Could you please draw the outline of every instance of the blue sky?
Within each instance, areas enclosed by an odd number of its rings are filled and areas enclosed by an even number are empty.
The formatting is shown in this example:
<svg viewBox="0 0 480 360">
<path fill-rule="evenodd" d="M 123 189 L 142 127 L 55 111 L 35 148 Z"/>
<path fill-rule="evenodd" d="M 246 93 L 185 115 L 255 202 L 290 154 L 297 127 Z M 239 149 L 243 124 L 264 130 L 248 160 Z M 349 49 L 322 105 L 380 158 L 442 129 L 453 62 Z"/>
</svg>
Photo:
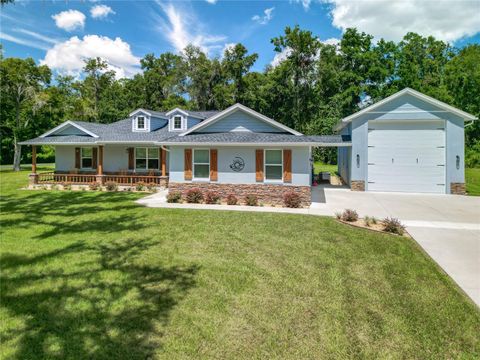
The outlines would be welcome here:
<svg viewBox="0 0 480 360">
<path fill-rule="evenodd" d="M 428 1 L 420 0 L 316 0 L 253 1 L 198 0 L 194 1 L 62 1 L 29 1 L 23 0 L 3 7 L 0 16 L 0 38 L 5 56 L 33 57 L 37 62 L 48 65 L 56 72 L 77 74 L 83 65 L 83 58 L 97 56 L 104 57 L 119 76 L 130 76 L 139 71 L 139 60 L 147 53 L 159 54 L 166 51 L 179 52 L 186 44 L 191 43 L 201 47 L 211 56 L 220 56 L 227 45 L 242 42 L 250 51 L 258 53 L 259 58 L 253 69 L 261 71 L 266 65 L 282 60 L 281 54 L 276 56 L 269 39 L 282 34 L 285 27 L 298 24 L 301 28 L 310 30 L 324 42 L 335 43 L 347 27 L 356 27 L 379 38 L 398 41 L 407 31 L 414 31 L 424 35 L 431 35 L 457 46 L 480 42 L 480 0 L 459 1 L 447 0 Z"/>
</svg>

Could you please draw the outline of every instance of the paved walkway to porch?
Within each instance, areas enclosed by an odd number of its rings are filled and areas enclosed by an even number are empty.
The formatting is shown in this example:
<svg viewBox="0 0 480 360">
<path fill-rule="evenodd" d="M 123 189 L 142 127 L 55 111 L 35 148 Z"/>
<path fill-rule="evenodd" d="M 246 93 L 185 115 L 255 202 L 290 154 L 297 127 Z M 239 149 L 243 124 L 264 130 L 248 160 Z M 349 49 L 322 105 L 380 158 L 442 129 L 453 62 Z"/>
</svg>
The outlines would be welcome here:
<svg viewBox="0 0 480 360">
<path fill-rule="evenodd" d="M 361 217 L 367 216 L 374 216 L 380 219 L 387 217 L 395 217 L 399 219 L 407 226 L 407 230 L 424 250 L 450 275 L 473 300 L 480 307 L 480 197 L 473 197 L 450 195 L 362 192 L 352 192 L 348 188 L 326 185 L 312 188 L 312 205 L 307 209 L 293 209 L 277 207 L 258 207 L 196 204 L 170 204 L 166 202 L 167 191 L 163 191 L 138 200 L 137 203 L 150 207 L 222 210 L 289 213 L 331 216 L 347 208 L 356 210 Z"/>
</svg>

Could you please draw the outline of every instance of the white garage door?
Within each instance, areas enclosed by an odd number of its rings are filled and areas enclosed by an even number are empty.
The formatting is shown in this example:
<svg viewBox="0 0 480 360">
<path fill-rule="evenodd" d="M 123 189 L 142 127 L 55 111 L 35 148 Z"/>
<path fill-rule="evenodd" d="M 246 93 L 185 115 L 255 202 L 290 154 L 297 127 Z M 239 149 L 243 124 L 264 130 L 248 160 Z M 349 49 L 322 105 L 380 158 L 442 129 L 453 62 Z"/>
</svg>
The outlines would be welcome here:
<svg viewBox="0 0 480 360">
<path fill-rule="evenodd" d="M 368 190 L 377 191 L 418 192 L 433 193 L 445 193 L 445 121 L 369 121 L 368 140 Z"/>
</svg>

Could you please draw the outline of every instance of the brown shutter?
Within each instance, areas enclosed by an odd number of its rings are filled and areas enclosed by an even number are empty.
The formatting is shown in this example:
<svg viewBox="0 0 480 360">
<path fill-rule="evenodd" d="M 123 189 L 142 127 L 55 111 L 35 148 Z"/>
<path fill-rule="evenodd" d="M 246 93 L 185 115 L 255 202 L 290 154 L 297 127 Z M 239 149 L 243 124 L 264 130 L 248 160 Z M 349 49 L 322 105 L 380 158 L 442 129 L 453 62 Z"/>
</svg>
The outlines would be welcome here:
<svg viewBox="0 0 480 360">
<path fill-rule="evenodd" d="M 257 149 L 256 152 L 256 181 L 259 182 L 263 182 L 264 178 L 263 169 L 264 159 L 264 153 L 263 149 Z"/>
<path fill-rule="evenodd" d="M 187 180 L 192 180 L 192 149 L 185 149 L 184 152 L 184 179 Z"/>
<path fill-rule="evenodd" d="M 76 149 L 75 147 L 75 167 L 76 169 L 80 169 L 81 167 L 81 149 L 77 147 Z"/>
<path fill-rule="evenodd" d="M 213 181 L 217 181 L 218 179 L 218 162 L 217 149 L 211 149 L 210 152 L 210 180 Z"/>
<path fill-rule="evenodd" d="M 166 161 L 167 151 L 165 149 L 161 149 L 161 170 L 162 176 L 166 176 Z"/>
<path fill-rule="evenodd" d="M 283 149 L 283 181 L 286 183 L 291 183 L 292 179 L 292 175 L 291 171 L 292 165 L 292 151 L 288 149 L 289 150 L 285 149 L 284 151 Z"/>
<path fill-rule="evenodd" d="M 128 169 L 130 170 L 134 170 L 135 166 L 135 161 L 134 148 L 128 148 Z"/>
<path fill-rule="evenodd" d="M 92 168 L 95 169 L 97 168 L 98 150 L 97 147 L 93 147 L 92 150 Z"/>
</svg>

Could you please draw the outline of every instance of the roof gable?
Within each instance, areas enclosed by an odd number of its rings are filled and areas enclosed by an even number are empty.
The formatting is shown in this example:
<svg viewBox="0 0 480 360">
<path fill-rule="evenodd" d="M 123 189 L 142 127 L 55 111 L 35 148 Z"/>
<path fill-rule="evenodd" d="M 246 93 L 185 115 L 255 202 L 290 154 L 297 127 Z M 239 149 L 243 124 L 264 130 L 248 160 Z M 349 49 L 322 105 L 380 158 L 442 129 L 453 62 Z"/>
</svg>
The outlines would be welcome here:
<svg viewBox="0 0 480 360">
<path fill-rule="evenodd" d="M 335 127 L 337 131 L 345 127 L 347 124 L 365 114 L 370 113 L 374 113 L 378 114 L 385 113 L 393 113 L 409 115 L 419 111 L 434 113 L 451 113 L 465 120 L 476 120 L 476 117 L 463 111 L 431 97 L 409 88 L 406 88 L 345 118 L 340 121 Z"/>
<path fill-rule="evenodd" d="M 88 130 L 84 127 L 72 121 L 67 121 L 63 123 L 41 135 L 40 136 L 41 138 L 60 135 L 60 136 L 73 135 L 80 135 L 93 137 L 98 139 L 98 135 Z"/>
<path fill-rule="evenodd" d="M 285 132 L 296 135 L 302 135 L 302 134 L 282 124 L 259 113 L 243 105 L 237 103 L 223 111 L 194 126 L 179 136 L 183 136 L 195 132 L 204 132 L 208 131 L 217 132 L 239 132 L 243 131 L 258 132 Z M 239 112 L 243 113 L 244 117 L 234 117 Z M 224 122 L 223 126 L 220 125 L 220 122 Z"/>
</svg>

